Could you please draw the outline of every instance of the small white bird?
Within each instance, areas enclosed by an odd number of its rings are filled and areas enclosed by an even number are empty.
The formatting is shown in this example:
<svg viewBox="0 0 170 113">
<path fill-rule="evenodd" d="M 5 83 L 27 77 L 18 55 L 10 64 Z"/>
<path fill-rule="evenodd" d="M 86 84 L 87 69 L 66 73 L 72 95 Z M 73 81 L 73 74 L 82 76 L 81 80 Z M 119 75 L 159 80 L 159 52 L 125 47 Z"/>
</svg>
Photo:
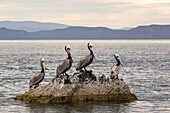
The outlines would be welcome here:
<svg viewBox="0 0 170 113">
<path fill-rule="evenodd" d="M 115 54 L 114 56 L 117 62 L 117 64 L 112 66 L 110 71 L 111 73 L 110 78 L 113 79 L 118 79 L 118 75 L 120 71 L 120 65 L 122 65 L 121 60 L 120 62 L 120 58 L 118 54 Z"/>
</svg>

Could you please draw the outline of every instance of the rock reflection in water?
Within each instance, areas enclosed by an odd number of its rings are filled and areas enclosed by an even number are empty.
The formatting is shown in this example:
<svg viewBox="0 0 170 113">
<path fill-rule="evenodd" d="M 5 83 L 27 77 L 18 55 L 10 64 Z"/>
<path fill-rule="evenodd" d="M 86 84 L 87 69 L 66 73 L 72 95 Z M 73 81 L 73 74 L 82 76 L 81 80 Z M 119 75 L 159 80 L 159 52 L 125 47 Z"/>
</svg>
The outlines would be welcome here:
<svg viewBox="0 0 170 113">
<path fill-rule="evenodd" d="M 111 102 L 104 101 L 100 102 L 79 102 L 75 103 L 61 104 L 34 104 L 36 103 L 32 104 L 31 103 L 26 106 L 30 108 L 30 112 L 33 113 L 41 112 L 42 113 L 50 112 L 53 113 L 51 112 L 60 113 L 72 113 L 70 112 L 77 113 L 82 113 L 86 112 L 90 113 L 99 112 L 97 113 L 112 112 L 126 112 L 128 111 L 128 107 L 129 101 L 115 102 Z"/>
</svg>

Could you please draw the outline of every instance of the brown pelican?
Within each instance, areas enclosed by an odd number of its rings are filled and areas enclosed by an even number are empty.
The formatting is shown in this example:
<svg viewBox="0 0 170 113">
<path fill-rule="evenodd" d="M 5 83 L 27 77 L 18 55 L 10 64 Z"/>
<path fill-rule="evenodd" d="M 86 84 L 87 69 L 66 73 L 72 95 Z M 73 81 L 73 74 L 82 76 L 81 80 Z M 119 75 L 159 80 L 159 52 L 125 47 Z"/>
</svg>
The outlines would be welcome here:
<svg viewBox="0 0 170 113">
<path fill-rule="evenodd" d="M 70 52 L 70 47 L 68 44 L 66 47 L 65 45 L 65 50 L 67 53 L 68 54 L 68 58 L 61 64 L 57 66 L 56 73 L 56 77 L 59 77 L 60 74 L 65 74 L 63 73 L 67 74 L 65 73 L 71 68 L 73 60 L 72 59 Z"/>
<path fill-rule="evenodd" d="M 29 88 L 30 88 L 35 85 L 34 89 L 35 88 L 39 86 L 39 82 L 40 84 L 43 80 L 45 75 L 45 65 L 44 64 L 45 60 L 43 58 L 41 59 L 40 60 L 42 71 L 40 72 L 35 74 L 30 80 L 29 84 Z"/>
<path fill-rule="evenodd" d="M 120 71 L 120 65 L 122 65 L 122 63 L 121 62 L 118 54 L 115 54 L 114 56 L 117 62 L 117 64 L 112 66 L 110 71 L 111 71 L 110 79 L 111 78 L 112 79 L 118 79 L 118 75 Z M 117 78 L 115 78 L 115 77 L 116 77 Z"/>
<path fill-rule="evenodd" d="M 90 64 L 92 63 L 93 59 L 94 57 L 95 59 L 95 57 L 92 50 L 93 45 L 90 43 L 89 42 L 87 46 L 90 52 L 90 55 L 89 55 L 82 59 L 78 62 L 76 70 L 80 70 L 80 69 L 84 68 L 85 72 L 86 71 L 86 67 Z"/>
</svg>

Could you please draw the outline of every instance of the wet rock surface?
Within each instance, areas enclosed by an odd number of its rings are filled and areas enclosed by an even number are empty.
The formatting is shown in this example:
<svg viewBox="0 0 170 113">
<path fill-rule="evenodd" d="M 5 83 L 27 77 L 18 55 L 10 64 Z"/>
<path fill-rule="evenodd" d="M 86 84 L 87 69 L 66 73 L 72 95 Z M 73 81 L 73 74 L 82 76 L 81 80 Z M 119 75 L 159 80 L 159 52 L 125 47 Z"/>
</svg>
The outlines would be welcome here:
<svg viewBox="0 0 170 113">
<path fill-rule="evenodd" d="M 47 103 L 64 103 L 68 102 L 85 101 L 98 101 L 102 100 L 111 101 L 126 101 L 137 100 L 137 97 L 133 94 L 131 93 L 129 88 L 127 84 L 122 80 L 114 79 L 110 79 L 103 75 L 97 78 L 92 72 L 93 71 L 82 71 L 75 73 L 72 75 L 62 75 L 58 78 L 54 78 L 50 83 L 44 86 L 37 87 L 36 89 L 31 89 L 23 94 L 18 96 L 14 97 L 15 100 L 21 100 L 30 102 Z"/>
</svg>

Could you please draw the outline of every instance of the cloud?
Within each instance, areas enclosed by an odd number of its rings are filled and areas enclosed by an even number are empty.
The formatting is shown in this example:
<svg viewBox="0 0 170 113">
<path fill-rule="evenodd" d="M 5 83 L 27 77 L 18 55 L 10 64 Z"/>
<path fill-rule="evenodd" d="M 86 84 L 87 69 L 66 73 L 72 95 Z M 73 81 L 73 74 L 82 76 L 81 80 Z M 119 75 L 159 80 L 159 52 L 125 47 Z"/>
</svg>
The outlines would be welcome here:
<svg viewBox="0 0 170 113">
<path fill-rule="evenodd" d="M 164 24 L 166 23 L 170 23 L 170 19 L 169 21 L 170 15 L 169 11 L 170 9 L 170 0 L 145 0 L 141 1 L 133 0 L 47 0 L 0 0 L 0 16 L 1 20 L 33 20 L 47 22 L 54 22 L 67 24 L 71 25 L 86 26 L 104 26 L 112 28 L 119 28 L 129 26 L 131 27 L 146 24 L 146 25 L 154 23 Z"/>
<path fill-rule="evenodd" d="M 130 0 L 131 2 L 141 4 L 149 4 L 162 3 L 170 3 L 170 0 Z"/>
</svg>

